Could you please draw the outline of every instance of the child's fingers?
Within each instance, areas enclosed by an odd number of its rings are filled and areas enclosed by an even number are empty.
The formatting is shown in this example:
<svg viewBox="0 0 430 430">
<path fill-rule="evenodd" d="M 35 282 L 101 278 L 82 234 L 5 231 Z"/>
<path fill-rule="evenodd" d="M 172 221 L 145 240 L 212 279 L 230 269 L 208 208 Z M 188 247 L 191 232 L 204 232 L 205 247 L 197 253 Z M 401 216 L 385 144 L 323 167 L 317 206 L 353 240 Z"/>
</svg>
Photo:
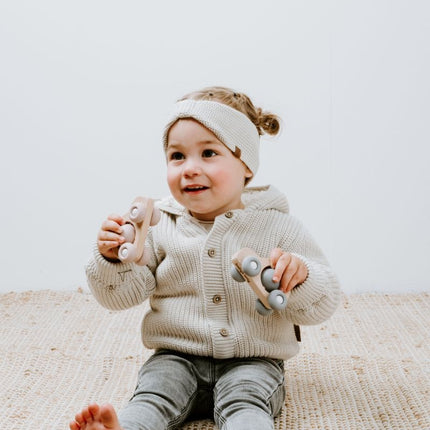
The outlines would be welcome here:
<svg viewBox="0 0 430 430">
<path fill-rule="evenodd" d="M 276 268 L 278 261 L 284 252 L 279 248 L 274 248 L 271 252 L 269 257 L 270 263 L 272 268 L 275 269 L 274 274 L 273 281 L 277 283 L 282 275 L 282 271 L 278 268 L 278 270 L 276 270 Z"/>
<path fill-rule="evenodd" d="M 281 290 L 285 292 L 286 293 L 290 291 L 295 287 L 301 282 L 301 277 L 300 270 L 298 266 L 292 264 L 290 269 L 285 273 L 281 283 Z"/>
<path fill-rule="evenodd" d="M 118 223 L 117 220 L 113 220 L 108 218 L 109 219 L 104 220 L 101 227 L 102 231 L 109 231 L 117 233 L 117 234 L 121 234 L 122 232 L 122 224 Z"/>
<path fill-rule="evenodd" d="M 125 238 L 116 233 L 109 231 L 101 230 L 98 236 L 97 245 L 100 253 L 104 256 L 108 258 L 115 258 L 118 252 L 118 248 L 125 242 Z"/>
<path fill-rule="evenodd" d="M 117 259 L 118 252 L 118 248 L 125 242 L 125 238 L 122 236 L 123 230 L 122 225 L 125 225 L 125 220 L 120 215 L 116 214 L 110 214 L 102 223 L 101 229 L 99 231 L 97 237 L 97 246 L 100 253 L 105 257 L 111 259 Z"/>
<path fill-rule="evenodd" d="M 120 246 L 117 241 L 103 241 L 99 240 L 97 243 L 99 250 L 102 255 L 109 253 L 109 251 L 113 250 L 119 247 Z"/>
<path fill-rule="evenodd" d="M 125 238 L 119 234 L 108 231 L 103 231 L 103 230 L 99 232 L 98 238 L 97 238 L 99 243 L 103 243 L 108 244 L 112 248 L 117 247 L 124 243 L 125 242 Z"/>
<path fill-rule="evenodd" d="M 111 220 L 119 224 L 119 225 L 123 225 L 125 222 L 124 218 L 121 216 L 117 214 L 113 213 L 114 214 L 110 214 L 107 218 L 109 220 Z"/>
<path fill-rule="evenodd" d="M 281 249 L 277 248 L 272 251 L 270 260 L 272 265 L 274 269 L 273 282 L 279 282 L 284 275 L 284 273 L 289 264 L 291 260 L 291 253 L 284 253 Z"/>
<path fill-rule="evenodd" d="M 290 291 L 298 285 L 303 283 L 306 279 L 308 275 L 308 270 L 306 266 L 303 261 L 299 258 L 294 255 L 291 264 L 290 262 L 290 266 L 287 270 L 287 275 L 285 277 L 285 281 L 282 283 L 281 288 L 283 291 L 288 292 Z M 292 276 L 288 275 L 292 274 Z"/>
<path fill-rule="evenodd" d="M 111 231 L 101 230 L 100 231 L 98 235 L 98 240 L 101 241 L 109 241 L 116 242 L 120 244 L 124 243 L 124 237 L 117 233 Z"/>
<path fill-rule="evenodd" d="M 278 248 L 275 248 L 271 251 L 270 256 L 270 261 L 273 268 L 275 267 L 276 263 L 280 257 L 283 253 L 282 249 Z"/>
<path fill-rule="evenodd" d="M 101 255 L 109 260 L 115 261 L 119 261 L 118 259 L 118 255 L 119 247 L 115 244 L 111 242 L 98 242 L 98 249 Z"/>
<path fill-rule="evenodd" d="M 298 270 L 298 265 L 297 261 L 291 254 L 287 254 L 289 257 L 284 259 L 288 262 L 284 267 L 284 269 L 281 280 L 280 289 L 286 293 L 292 289 L 296 285 L 292 285 L 296 277 L 296 274 Z"/>
<path fill-rule="evenodd" d="M 290 291 L 299 284 L 304 282 L 308 274 L 307 268 L 303 262 L 297 257 L 289 253 L 283 251 L 279 248 L 276 248 L 271 252 L 270 259 L 274 271 L 273 282 L 280 282 L 280 289 L 286 293 Z"/>
</svg>

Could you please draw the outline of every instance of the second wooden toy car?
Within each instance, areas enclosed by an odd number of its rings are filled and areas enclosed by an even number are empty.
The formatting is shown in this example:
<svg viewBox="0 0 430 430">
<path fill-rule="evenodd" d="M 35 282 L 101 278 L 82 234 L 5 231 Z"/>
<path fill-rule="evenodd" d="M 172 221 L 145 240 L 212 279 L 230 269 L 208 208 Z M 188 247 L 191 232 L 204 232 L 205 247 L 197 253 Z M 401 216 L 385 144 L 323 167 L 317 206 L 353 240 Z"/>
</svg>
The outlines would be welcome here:
<svg viewBox="0 0 430 430">
<path fill-rule="evenodd" d="M 157 224 L 160 218 L 160 213 L 158 209 L 154 207 L 154 203 L 152 199 L 141 197 L 137 197 L 133 202 L 128 213 L 124 215 L 125 223 L 122 227 L 123 231 L 122 235 L 123 235 L 126 241 L 119 249 L 118 254 L 118 258 L 124 262 L 134 262 L 139 265 L 145 265 L 147 262 L 145 257 L 144 248 L 146 238 L 149 226 Z"/>
<path fill-rule="evenodd" d="M 281 310 L 286 308 L 288 295 L 278 289 L 280 284 L 273 282 L 274 269 L 271 267 L 269 259 L 260 257 L 250 248 L 243 248 L 232 257 L 232 261 L 231 274 L 234 279 L 239 282 L 247 282 L 254 291 L 257 296 L 256 307 L 257 312 L 263 315 L 268 315 L 274 310 Z"/>
</svg>

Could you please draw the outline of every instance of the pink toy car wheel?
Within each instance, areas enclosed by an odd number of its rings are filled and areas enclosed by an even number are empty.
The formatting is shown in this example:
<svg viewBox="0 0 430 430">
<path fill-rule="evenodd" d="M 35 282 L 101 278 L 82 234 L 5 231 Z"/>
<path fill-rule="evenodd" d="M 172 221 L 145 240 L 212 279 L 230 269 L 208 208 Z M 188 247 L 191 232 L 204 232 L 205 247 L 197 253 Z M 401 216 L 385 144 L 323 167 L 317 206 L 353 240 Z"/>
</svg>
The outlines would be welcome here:
<svg viewBox="0 0 430 430">
<path fill-rule="evenodd" d="M 119 249 L 118 254 L 118 258 L 123 262 L 131 262 L 135 260 L 137 256 L 137 249 L 135 245 L 131 243 L 124 243 Z"/>
<path fill-rule="evenodd" d="M 129 213 L 129 217 L 133 222 L 138 223 L 142 222 L 144 220 L 145 214 L 145 207 L 142 202 L 136 202 L 130 209 Z"/>
<path fill-rule="evenodd" d="M 127 223 L 122 226 L 123 233 L 122 231 L 122 235 L 125 239 L 125 242 L 130 242 L 131 244 L 134 240 L 135 236 L 135 230 L 132 224 L 128 223 Z"/>
</svg>

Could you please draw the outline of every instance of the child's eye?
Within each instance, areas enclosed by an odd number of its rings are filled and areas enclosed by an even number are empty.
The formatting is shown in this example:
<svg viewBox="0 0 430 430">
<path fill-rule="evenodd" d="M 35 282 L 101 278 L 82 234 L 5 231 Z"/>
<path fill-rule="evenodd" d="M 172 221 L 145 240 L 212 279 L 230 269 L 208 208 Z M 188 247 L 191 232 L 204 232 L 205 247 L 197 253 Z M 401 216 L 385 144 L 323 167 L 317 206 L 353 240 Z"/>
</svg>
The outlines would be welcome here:
<svg viewBox="0 0 430 430">
<path fill-rule="evenodd" d="M 216 156 L 217 154 L 214 150 L 208 149 L 207 149 L 203 151 L 202 156 L 206 158 L 208 158 Z"/>
<path fill-rule="evenodd" d="M 180 160 L 184 159 L 184 155 L 180 152 L 175 152 L 171 153 L 169 158 L 172 160 Z"/>
</svg>

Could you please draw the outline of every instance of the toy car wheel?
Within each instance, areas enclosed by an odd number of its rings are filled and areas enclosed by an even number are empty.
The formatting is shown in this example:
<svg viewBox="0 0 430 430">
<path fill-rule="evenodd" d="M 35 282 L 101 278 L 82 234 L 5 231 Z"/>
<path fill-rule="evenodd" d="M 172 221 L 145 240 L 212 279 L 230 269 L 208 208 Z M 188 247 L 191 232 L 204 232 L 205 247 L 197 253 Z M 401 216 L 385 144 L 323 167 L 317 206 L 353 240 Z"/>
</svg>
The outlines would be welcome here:
<svg viewBox="0 0 430 430">
<path fill-rule="evenodd" d="M 285 309 L 285 308 L 287 304 L 287 297 L 284 292 L 283 292 L 279 290 L 272 290 L 268 297 L 268 302 L 272 309 L 276 310 L 280 310 Z"/>
<path fill-rule="evenodd" d="M 255 306 L 256 310 L 260 315 L 265 316 L 269 315 L 273 312 L 272 309 L 267 309 L 259 299 L 257 299 L 256 302 Z"/>
<path fill-rule="evenodd" d="M 131 243 L 124 243 L 119 249 L 118 254 L 118 258 L 123 262 L 131 262 L 135 260 L 137 256 L 137 249 L 135 245 Z"/>
<path fill-rule="evenodd" d="M 158 208 L 154 207 L 151 217 L 150 224 L 152 226 L 156 225 L 159 221 L 161 217 L 160 211 Z"/>
<path fill-rule="evenodd" d="M 261 264 L 259 259 L 253 256 L 248 256 L 243 260 L 242 265 L 242 269 L 245 274 L 249 276 L 255 276 L 260 273 L 261 268 Z"/>
<path fill-rule="evenodd" d="M 237 270 L 236 266 L 232 265 L 230 271 L 232 278 L 238 282 L 244 282 L 245 280 L 238 270 Z"/>
<path fill-rule="evenodd" d="M 122 231 L 123 229 L 122 235 L 125 239 L 125 243 L 126 242 L 132 243 L 134 241 L 135 237 L 135 230 L 132 224 L 128 223 L 127 223 L 122 226 Z"/>
<path fill-rule="evenodd" d="M 145 207 L 142 202 L 135 202 L 130 209 L 129 214 L 129 218 L 134 222 L 139 223 L 143 221 L 145 216 Z"/>
<path fill-rule="evenodd" d="M 269 267 L 263 270 L 261 276 L 261 280 L 263 285 L 266 289 L 267 291 L 271 291 L 275 290 L 279 288 L 279 282 L 275 282 L 273 281 L 274 269 Z"/>
</svg>

